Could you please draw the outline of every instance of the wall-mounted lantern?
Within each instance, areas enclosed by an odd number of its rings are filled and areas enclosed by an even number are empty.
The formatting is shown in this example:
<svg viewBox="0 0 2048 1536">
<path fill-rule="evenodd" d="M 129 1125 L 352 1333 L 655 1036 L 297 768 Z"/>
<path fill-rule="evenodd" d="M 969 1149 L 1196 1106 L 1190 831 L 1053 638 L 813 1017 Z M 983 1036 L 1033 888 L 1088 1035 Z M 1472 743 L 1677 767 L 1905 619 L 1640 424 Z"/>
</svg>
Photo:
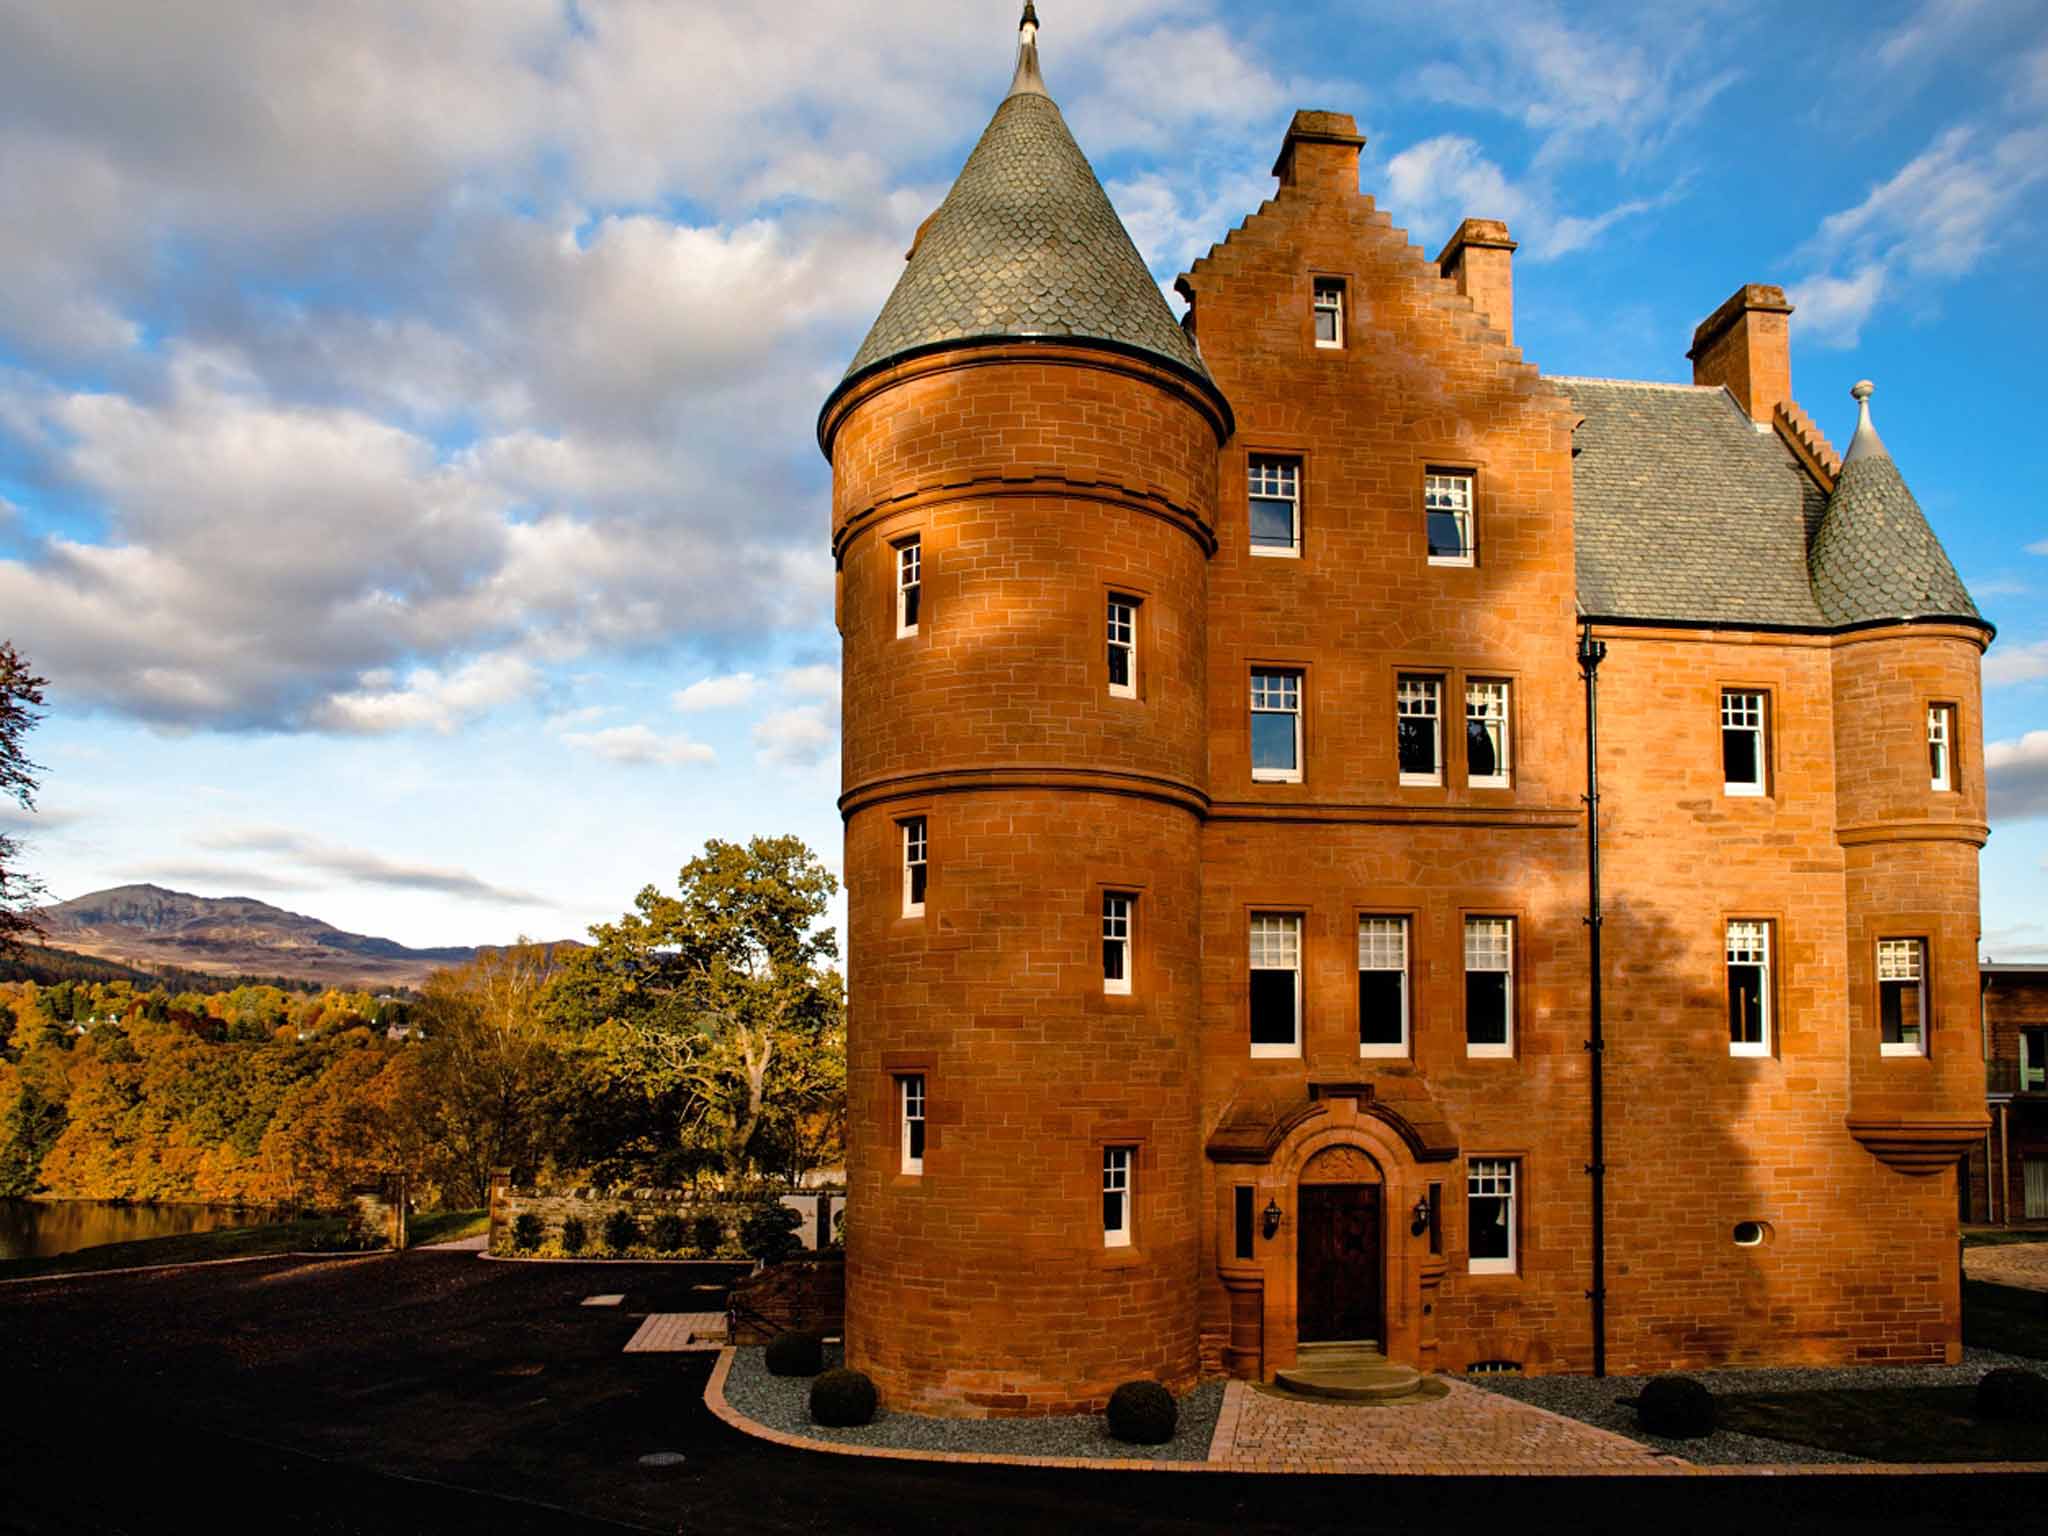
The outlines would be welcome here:
<svg viewBox="0 0 2048 1536">
<path fill-rule="evenodd" d="M 1411 1214 L 1411 1234 L 1419 1236 L 1427 1231 L 1430 1225 L 1432 1208 L 1428 1197 L 1425 1195 L 1418 1198 Z"/>
<path fill-rule="evenodd" d="M 1270 1199 L 1262 1214 L 1262 1230 L 1265 1237 L 1270 1240 L 1277 1232 L 1282 1222 L 1284 1213 L 1274 1199 Z"/>
</svg>

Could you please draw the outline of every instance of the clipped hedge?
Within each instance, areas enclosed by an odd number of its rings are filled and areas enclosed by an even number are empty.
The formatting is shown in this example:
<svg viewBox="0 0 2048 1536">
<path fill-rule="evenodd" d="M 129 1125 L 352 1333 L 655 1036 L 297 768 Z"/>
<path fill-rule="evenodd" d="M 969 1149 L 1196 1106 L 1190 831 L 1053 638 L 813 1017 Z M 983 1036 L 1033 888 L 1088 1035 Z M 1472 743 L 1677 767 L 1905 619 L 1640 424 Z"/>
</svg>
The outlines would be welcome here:
<svg viewBox="0 0 2048 1536">
<path fill-rule="evenodd" d="M 809 1411 L 812 1421 L 820 1426 L 837 1428 L 864 1426 L 872 1421 L 877 1407 L 877 1394 L 872 1382 L 864 1373 L 843 1368 L 836 1368 L 819 1374 L 813 1382 L 809 1396 Z"/>
<path fill-rule="evenodd" d="M 516 1218 L 512 1226 L 512 1243 L 518 1252 L 530 1253 L 539 1249 L 545 1237 L 545 1225 L 539 1216 L 531 1213 L 523 1213 Z"/>
<path fill-rule="evenodd" d="M 1974 1402 L 1976 1415 L 1981 1419 L 2028 1424 L 2048 1424 L 2048 1379 L 2030 1370 L 2002 1366 L 1989 1372 L 1977 1382 Z"/>
<path fill-rule="evenodd" d="M 571 1216 L 563 1222 L 560 1240 L 564 1252 L 573 1256 L 581 1253 L 587 1244 L 588 1234 L 586 1225 L 580 1217 Z"/>
<path fill-rule="evenodd" d="M 621 1207 L 611 1212 L 605 1219 L 602 1229 L 604 1246 L 615 1254 L 622 1255 L 639 1244 L 641 1239 L 640 1224 L 631 1209 Z"/>
<path fill-rule="evenodd" d="M 1710 1391 L 1695 1379 L 1681 1375 L 1663 1375 L 1652 1378 L 1634 1402 L 1639 1426 L 1650 1434 L 1666 1439 L 1690 1439 L 1712 1434 L 1716 1423 L 1716 1404 Z"/>
<path fill-rule="evenodd" d="M 786 1377 L 807 1377 L 819 1375 L 824 1367 L 824 1338 L 821 1333 L 807 1330 L 793 1330 L 779 1334 L 768 1342 L 765 1352 L 765 1367 L 771 1375 Z"/>
<path fill-rule="evenodd" d="M 1110 1434 L 1121 1442 L 1140 1445 L 1158 1445 L 1172 1440 L 1177 1424 L 1178 1407 L 1172 1395 L 1156 1381 L 1134 1380 L 1118 1385 L 1109 1400 L 1106 1415 Z"/>
</svg>

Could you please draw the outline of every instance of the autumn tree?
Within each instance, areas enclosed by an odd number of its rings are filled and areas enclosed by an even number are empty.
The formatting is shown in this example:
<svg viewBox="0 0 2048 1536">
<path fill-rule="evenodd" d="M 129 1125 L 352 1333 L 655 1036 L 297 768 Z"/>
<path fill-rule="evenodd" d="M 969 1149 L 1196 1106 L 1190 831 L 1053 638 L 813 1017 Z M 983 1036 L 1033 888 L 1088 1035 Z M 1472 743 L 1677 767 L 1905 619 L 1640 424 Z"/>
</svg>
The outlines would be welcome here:
<svg viewBox="0 0 2048 1536">
<path fill-rule="evenodd" d="M 12 800 L 25 811 L 33 811 L 39 766 L 27 758 L 22 740 L 39 720 L 46 680 L 33 674 L 11 642 L 0 641 L 0 799 Z M 18 868 L 19 846 L 14 838 L 0 831 L 0 951 L 36 929 L 35 910 L 44 893 L 41 883 Z"/>
<path fill-rule="evenodd" d="M 555 1012 L 578 1033 L 579 1045 L 612 1084 L 672 1105 L 674 1138 L 714 1152 L 728 1179 L 738 1182 L 759 1162 L 769 1133 L 780 1126 L 786 1148 L 800 1144 L 805 1116 L 844 1099 L 844 1055 L 840 979 L 824 965 L 838 954 L 834 931 L 818 926 L 838 883 L 798 837 L 783 836 L 736 844 L 713 839 L 680 873 L 675 896 L 647 886 L 620 921 L 591 928 L 594 945 L 572 959 L 554 993 Z"/>
</svg>

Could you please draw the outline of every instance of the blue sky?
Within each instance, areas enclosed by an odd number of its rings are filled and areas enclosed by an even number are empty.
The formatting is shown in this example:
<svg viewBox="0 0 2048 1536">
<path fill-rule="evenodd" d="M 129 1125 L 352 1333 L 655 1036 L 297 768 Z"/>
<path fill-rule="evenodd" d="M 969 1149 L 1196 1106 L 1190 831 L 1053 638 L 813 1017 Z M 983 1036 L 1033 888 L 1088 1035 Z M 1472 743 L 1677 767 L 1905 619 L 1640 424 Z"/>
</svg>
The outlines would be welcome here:
<svg viewBox="0 0 2048 1536">
<path fill-rule="evenodd" d="M 60 897 L 140 878 L 206 894 L 248 894 L 415 945 L 574 935 L 673 873 L 708 837 L 795 830 L 836 867 L 837 642 L 831 627 L 827 478 L 812 420 L 1009 79 L 1014 0 L 754 4 L 709 0 L 220 0 L 196 9 L 138 0 L 0 0 L 0 616 L 52 684 L 53 712 L 32 743 L 48 770 L 28 860 Z M 1854 422 L 1849 384 L 1870 376 L 1885 440 L 2000 637 L 1988 661 L 1984 724 L 1996 831 L 1983 859 L 1986 947 L 1997 959 L 2048 958 L 2048 442 L 2039 369 L 2048 242 L 2048 20 L 2034 4 L 1963 0 L 1816 6 L 1796 21 L 1767 3 L 1256 5 L 1167 0 L 1045 0 L 1046 79 L 1162 282 L 1256 207 L 1293 108 L 1349 110 L 1368 136 L 1361 183 L 1432 254 L 1461 216 L 1505 217 L 1516 237 L 1517 341 L 1546 372 L 1683 380 L 1692 326 L 1745 280 L 1792 290 L 1794 393 L 1840 447 Z"/>
</svg>

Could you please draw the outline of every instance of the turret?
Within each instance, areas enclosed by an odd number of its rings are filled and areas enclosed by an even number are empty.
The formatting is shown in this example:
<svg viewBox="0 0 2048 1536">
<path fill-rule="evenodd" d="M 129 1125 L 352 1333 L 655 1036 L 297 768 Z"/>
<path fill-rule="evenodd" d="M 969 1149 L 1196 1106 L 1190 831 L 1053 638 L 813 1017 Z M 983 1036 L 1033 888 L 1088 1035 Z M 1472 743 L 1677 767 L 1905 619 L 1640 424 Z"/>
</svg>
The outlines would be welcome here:
<svg viewBox="0 0 2048 1536">
<path fill-rule="evenodd" d="M 1098 1406 L 1119 1381 L 1146 1376 L 1181 1387 L 1197 1372 L 1199 821 L 1207 800 L 1202 616 L 1214 533 L 1216 456 L 1230 410 L 1165 302 L 1048 92 L 1039 66 L 1036 10 L 1025 7 L 1012 86 L 945 200 L 920 230 L 901 279 L 820 416 L 819 439 L 834 468 L 833 527 L 845 676 L 843 783 L 849 916 L 849 1192 L 847 1354 L 893 1407 L 958 1416 L 1039 1413 Z"/>
</svg>

